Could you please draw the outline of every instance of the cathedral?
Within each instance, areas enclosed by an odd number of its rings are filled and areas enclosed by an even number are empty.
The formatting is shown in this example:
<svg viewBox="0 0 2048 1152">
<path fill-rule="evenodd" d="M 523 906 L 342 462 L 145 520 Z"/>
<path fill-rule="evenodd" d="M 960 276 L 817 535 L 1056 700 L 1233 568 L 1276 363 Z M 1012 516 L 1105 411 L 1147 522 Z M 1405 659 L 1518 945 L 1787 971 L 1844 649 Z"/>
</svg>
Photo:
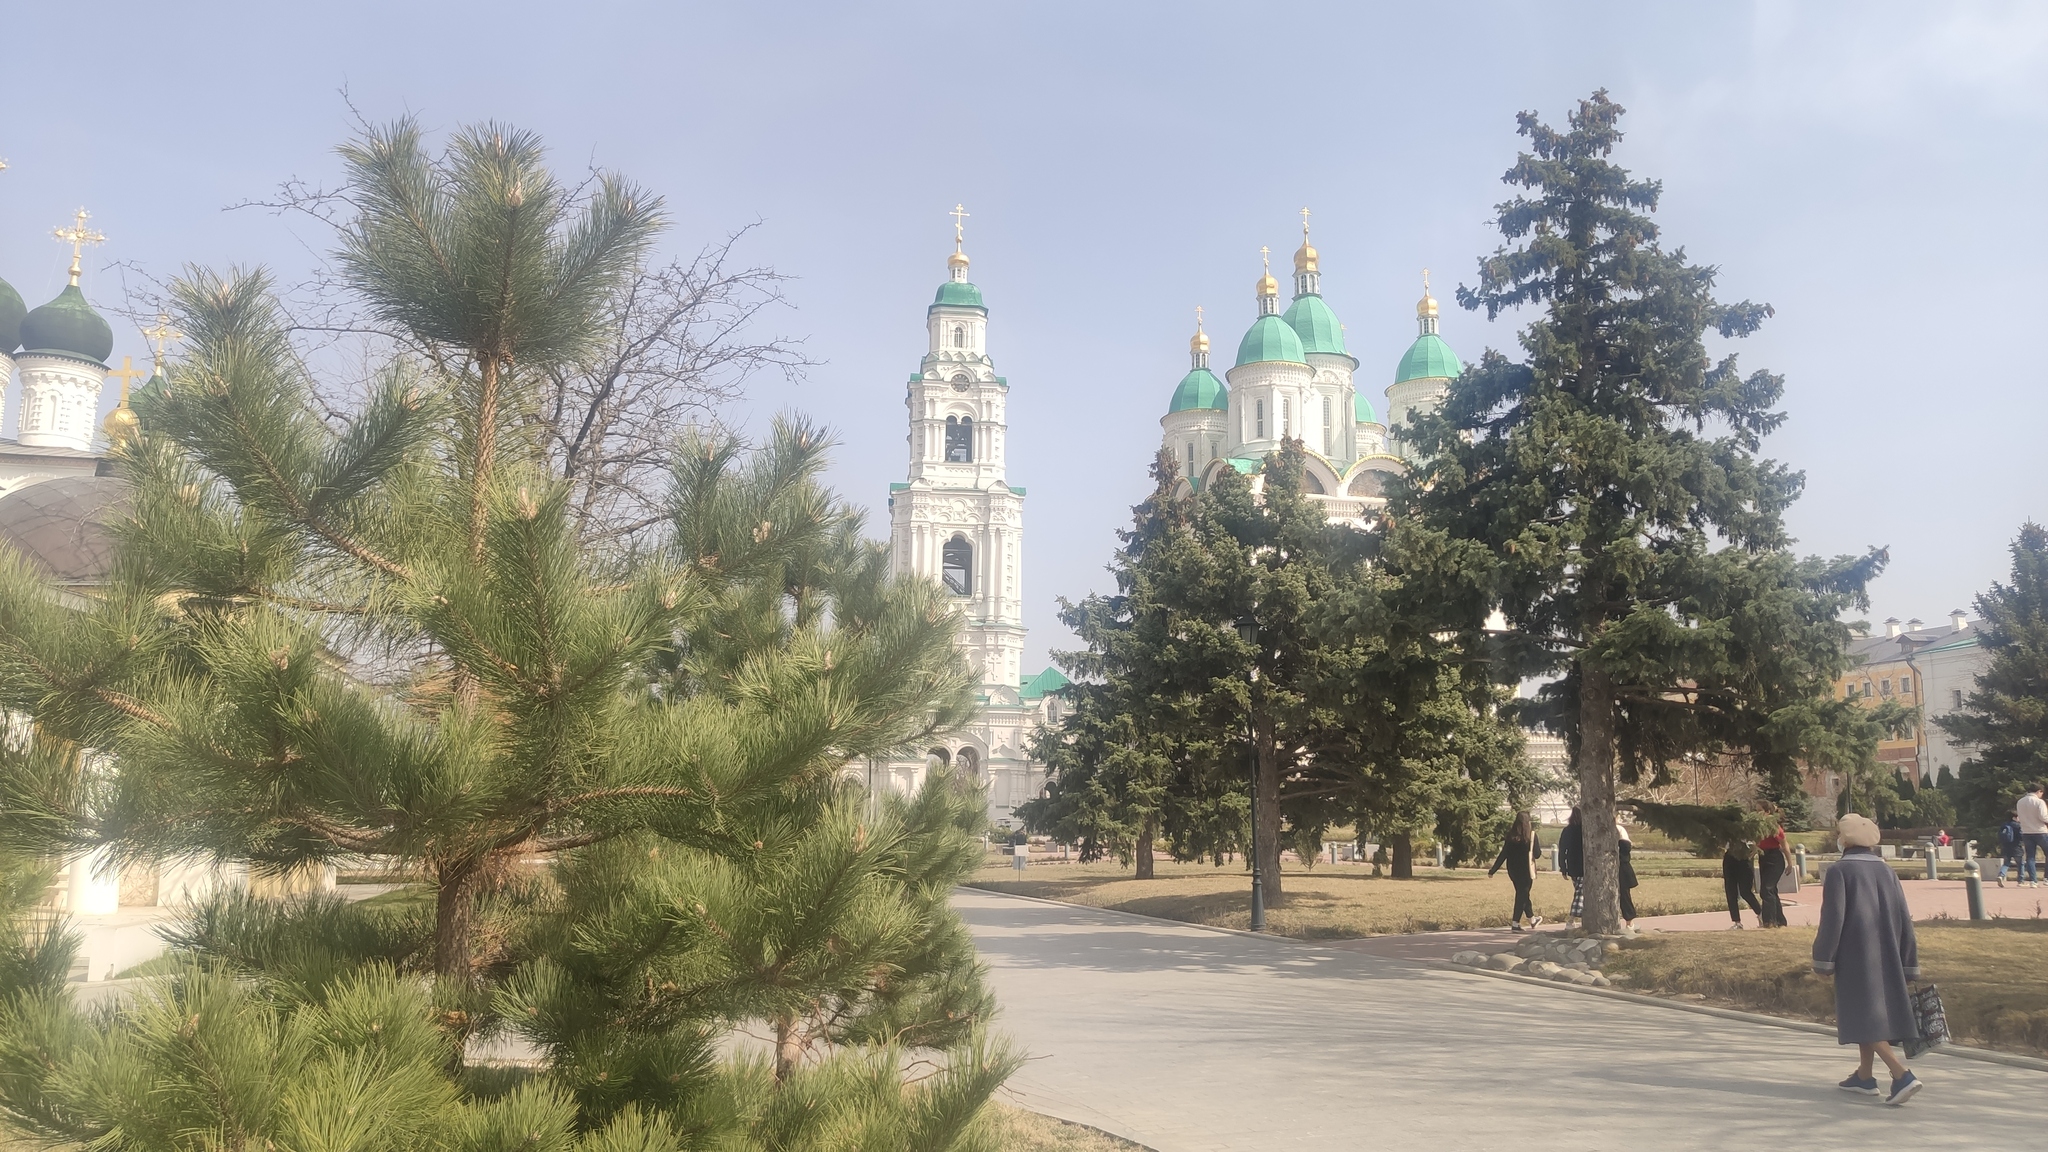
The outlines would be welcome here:
<svg viewBox="0 0 2048 1152">
<path fill-rule="evenodd" d="M 946 764 L 988 790 L 991 820 L 1007 826 L 1015 806 L 1040 794 L 1045 769 L 1028 755 L 1035 730 L 1058 721 L 1067 679 L 1056 669 L 1025 673 L 1022 576 L 1024 487 L 1010 485 L 1006 471 L 1008 382 L 996 372 L 988 350 L 988 311 L 981 292 L 970 280 L 957 207 L 955 249 L 948 259 L 948 274 L 927 310 L 925 355 L 906 388 L 908 463 L 906 479 L 889 488 L 890 549 L 895 573 L 935 580 L 952 596 L 962 616 L 961 646 L 980 676 L 982 711 L 971 725 L 912 758 L 868 765 L 869 787 L 899 792 L 916 788 L 930 769 Z M 1346 348 L 1345 330 L 1322 297 L 1319 254 L 1309 241 L 1305 210 L 1302 245 L 1294 257 L 1294 296 L 1283 312 L 1270 268 L 1256 283 L 1256 314 L 1222 380 L 1210 367 L 1210 340 L 1198 317 L 1189 370 L 1173 391 L 1162 425 L 1165 447 L 1180 462 L 1186 483 L 1199 487 L 1228 468 L 1251 476 L 1256 489 L 1264 459 L 1288 437 L 1300 439 L 1310 452 L 1306 488 L 1332 520 L 1362 524 L 1385 503 L 1385 479 L 1405 472 L 1412 455 L 1401 434 L 1416 413 L 1434 411 L 1462 366 L 1438 332 L 1438 305 L 1427 288 L 1417 306 L 1417 335 L 1398 362 L 1384 397 L 1392 421 L 1384 423 L 1355 378 L 1359 362 Z"/>
<path fill-rule="evenodd" d="M 1309 241 L 1305 209 L 1302 244 L 1294 257 L 1293 298 L 1283 312 L 1279 304 L 1279 284 L 1268 269 L 1255 284 L 1256 316 L 1240 341 L 1233 364 L 1220 381 L 1210 367 L 1210 341 L 1199 320 L 1191 344 L 1191 367 L 1174 391 L 1162 422 L 1164 448 L 1175 456 L 1188 483 L 1199 486 L 1228 468 L 1257 477 L 1265 457 L 1289 437 L 1299 439 L 1310 453 L 1304 487 L 1332 520 L 1363 524 L 1367 514 L 1383 506 L 1385 479 L 1404 472 L 1412 455 L 1401 434 L 1416 413 L 1433 411 L 1463 367 L 1438 333 L 1438 306 L 1424 277 L 1424 294 L 1417 306 L 1418 334 L 1399 361 L 1385 395 L 1391 422 L 1384 422 L 1355 378 L 1360 362 L 1347 351 L 1344 328 L 1322 297 L 1319 254 Z"/>
</svg>

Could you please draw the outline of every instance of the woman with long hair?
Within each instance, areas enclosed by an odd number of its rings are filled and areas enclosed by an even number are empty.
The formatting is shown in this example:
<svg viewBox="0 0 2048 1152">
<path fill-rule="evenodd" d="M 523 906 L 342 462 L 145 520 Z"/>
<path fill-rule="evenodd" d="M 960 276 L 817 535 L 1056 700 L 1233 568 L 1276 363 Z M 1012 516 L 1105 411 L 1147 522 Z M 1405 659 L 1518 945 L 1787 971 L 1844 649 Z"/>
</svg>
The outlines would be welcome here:
<svg viewBox="0 0 2048 1152">
<path fill-rule="evenodd" d="M 1766 928 L 1789 926 L 1778 887 L 1788 869 L 1789 857 L 1787 837 L 1782 825 L 1777 823 L 1777 809 L 1766 805 L 1763 812 L 1773 818 L 1773 831 L 1757 842 L 1760 882 L 1761 910 L 1759 914 L 1760 926 Z"/>
<path fill-rule="evenodd" d="M 1632 928 L 1637 912 L 1631 891 L 1638 886 L 1639 882 L 1632 864 L 1632 843 L 1627 826 L 1617 821 L 1619 889 L 1619 905 L 1625 927 Z"/>
<path fill-rule="evenodd" d="M 1533 881 L 1533 866 L 1540 853 L 1540 846 L 1529 815 L 1524 812 L 1517 815 L 1492 866 L 1488 870 L 1489 878 L 1505 865 L 1514 888 L 1514 903 L 1510 926 L 1513 931 L 1523 931 L 1522 920 L 1527 915 L 1531 929 L 1543 922 L 1534 911 L 1531 896 Z"/>
<path fill-rule="evenodd" d="M 1558 843 L 1558 868 L 1572 881 L 1573 893 L 1567 926 L 1582 918 L 1584 895 L 1584 841 L 1581 809 L 1575 805 L 1571 810 L 1565 828 L 1561 831 Z"/>
</svg>

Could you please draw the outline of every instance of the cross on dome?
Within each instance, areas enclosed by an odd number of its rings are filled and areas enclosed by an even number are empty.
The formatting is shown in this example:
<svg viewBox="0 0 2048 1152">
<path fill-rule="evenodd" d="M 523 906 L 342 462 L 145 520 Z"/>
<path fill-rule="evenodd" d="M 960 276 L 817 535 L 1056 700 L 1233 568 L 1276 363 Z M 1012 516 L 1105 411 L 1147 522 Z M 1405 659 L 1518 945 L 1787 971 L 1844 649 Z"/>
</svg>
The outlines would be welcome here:
<svg viewBox="0 0 2048 1152">
<path fill-rule="evenodd" d="M 86 224 L 91 215 L 83 206 L 76 211 L 74 225 L 69 228 L 60 227 L 53 230 L 53 236 L 61 241 L 70 243 L 73 248 L 73 258 L 69 273 L 71 286 L 78 286 L 80 281 L 83 248 L 88 245 L 96 246 L 105 242 L 106 236 L 98 231 L 87 229 Z"/>
<path fill-rule="evenodd" d="M 183 334 L 169 325 L 170 315 L 163 313 L 158 313 L 156 327 L 142 330 L 141 334 L 154 345 L 154 361 L 157 374 L 161 374 L 167 358 L 167 343 L 183 340 Z"/>
</svg>

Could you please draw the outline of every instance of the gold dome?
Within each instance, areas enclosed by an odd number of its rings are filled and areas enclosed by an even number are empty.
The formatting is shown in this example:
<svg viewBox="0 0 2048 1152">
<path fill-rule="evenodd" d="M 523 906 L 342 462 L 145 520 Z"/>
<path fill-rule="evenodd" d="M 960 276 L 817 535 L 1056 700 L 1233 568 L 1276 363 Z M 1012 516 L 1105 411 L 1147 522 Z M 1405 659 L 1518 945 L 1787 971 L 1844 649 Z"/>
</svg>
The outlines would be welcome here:
<svg viewBox="0 0 2048 1152">
<path fill-rule="evenodd" d="M 1267 271 L 1256 284 L 1256 294 L 1260 297 L 1277 296 L 1279 292 L 1279 286 L 1277 280 Z"/>
<path fill-rule="evenodd" d="M 1207 353 L 1210 348 L 1210 341 L 1205 332 L 1198 329 L 1197 333 L 1190 339 L 1190 351 L 1196 353 Z"/>
<path fill-rule="evenodd" d="M 1309 243 L 1305 234 L 1303 246 L 1294 254 L 1294 265 L 1297 273 L 1315 271 L 1319 270 L 1318 260 L 1319 256 L 1318 251 Z"/>
<path fill-rule="evenodd" d="M 103 429 L 110 444 L 117 446 L 127 443 L 139 433 L 140 421 L 134 410 L 124 402 L 111 411 L 103 423 Z"/>
<path fill-rule="evenodd" d="M 964 252 L 957 249 L 954 253 L 949 256 L 948 261 L 949 268 L 960 269 L 966 269 L 970 263 L 969 258 L 965 256 Z"/>
<path fill-rule="evenodd" d="M 1424 290 L 1422 298 L 1417 302 L 1416 313 L 1419 318 L 1433 318 L 1438 316 L 1438 303 L 1431 293 L 1428 269 L 1423 269 Z"/>
</svg>

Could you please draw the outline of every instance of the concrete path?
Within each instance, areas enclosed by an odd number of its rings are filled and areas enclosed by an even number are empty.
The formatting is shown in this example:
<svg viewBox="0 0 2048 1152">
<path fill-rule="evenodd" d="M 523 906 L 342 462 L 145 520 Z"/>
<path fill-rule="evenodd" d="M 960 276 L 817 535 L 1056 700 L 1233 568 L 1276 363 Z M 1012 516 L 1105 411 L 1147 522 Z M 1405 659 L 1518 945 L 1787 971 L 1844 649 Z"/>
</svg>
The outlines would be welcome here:
<svg viewBox="0 0 2048 1152">
<path fill-rule="evenodd" d="M 1880 1147 L 2037 1147 L 2042 1139 L 2048 1074 L 1950 1058 L 1925 1056 L 1915 1066 L 1929 1086 L 1906 1108 L 1894 1109 L 1833 1087 L 1853 1064 L 1825 1037 L 1507 981 L 1315 944 L 1260 938 L 963 888 L 954 901 L 972 929 L 1004 1009 L 1000 1026 L 1033 1057 L 1009 1084 L 1019 1105 L 1114 1132 L 1163 1152 L 1356 1148 L 1631 1150 L 1797 1147 L 1817 1152 Z"/>
</svg>

